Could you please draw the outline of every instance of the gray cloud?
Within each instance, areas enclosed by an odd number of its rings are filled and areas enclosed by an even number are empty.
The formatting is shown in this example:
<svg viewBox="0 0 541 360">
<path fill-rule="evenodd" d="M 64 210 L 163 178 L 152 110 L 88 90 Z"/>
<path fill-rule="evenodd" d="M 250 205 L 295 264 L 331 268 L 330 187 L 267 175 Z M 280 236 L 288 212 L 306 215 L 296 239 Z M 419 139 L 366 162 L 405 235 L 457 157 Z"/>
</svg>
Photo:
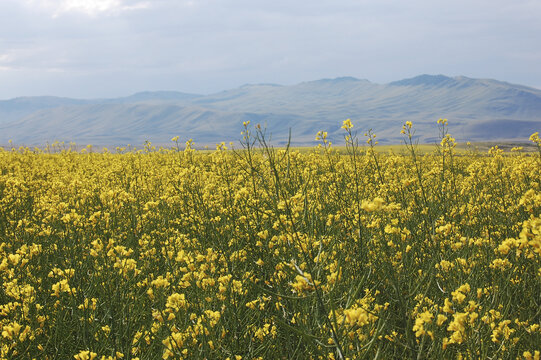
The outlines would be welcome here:
<svg viewBox="0 0 541 360">
<path fill-rule="evenodd" d="M 271 82 L 288 84 L 325 77 L 350 75 L 382 83 L 423 73 L 438 73 L 492 78 L 535 86 L 541 85 L 540 51 L 541 35 L 541 3 L 534 1 L 458 1 L 451 2 L 420 0 L 404 2 L 386 0 L 376 1 L 322 0 L 304 1 L 192 0 L 152 0 L 4 0 L 0 4 L 3 20 L 0 27 L 0 98 L 45 94 L 84 97 L 97 97 L 123 95 L 142 90 L 170 89 L 206 93 L 237 86 L 244 83 Z"/>
</svg>

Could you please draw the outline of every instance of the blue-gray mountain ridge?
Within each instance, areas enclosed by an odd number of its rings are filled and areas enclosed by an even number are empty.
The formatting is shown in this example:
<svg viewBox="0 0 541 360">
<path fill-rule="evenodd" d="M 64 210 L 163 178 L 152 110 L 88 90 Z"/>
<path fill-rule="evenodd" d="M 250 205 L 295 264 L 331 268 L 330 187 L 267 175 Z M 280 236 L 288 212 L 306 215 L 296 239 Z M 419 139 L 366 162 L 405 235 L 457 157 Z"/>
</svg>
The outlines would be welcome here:
<svg viewBox="0 0 541 360">
<path fill-rule="evenodd" d="M 314 136 L 320 130 L 327 131 L 337 144 L 343 138 L 342 121 L 350 118 L 361 136 L 371 128 L 382 142 L 399 143 L 402 139 L 400 132 L 403 122 L 412 121 L 420 142 L 436 142 L 438 133 L 436 122 L 440 117 L 449 119 L 451 133 L 459 141 L 526 141 L 532 132 L 541 131 L 541 90 L 494 80 L 438 75 L 421 75 L 416 77 L 384 84 L 378 84 L 350 77 L 317 80 L 290 86 L 270 84 L 245 85 L 238 88 L 209 95 L 190 94 L 172 91 L 142 92 L 128 97 L 111 99 L 74 99 L 54 97 L 24 97 L 0 101 L 0 144 L 5 144 L 11 139 L 16 145 L 42 145 L 56 141 L 75 142 L 80 145 L 88 144 L 109 146 L 140 145 L 147 140 L 157 144 L 168 144 L 173 136 L 179 135 L 181 140 L 194 139 L 195 143 L 201 145 L 240 140 L 243 121 L 249 121 L 266 127 L 276 145 L 285 143 L 291 128 L 293 143 L 297 145 L 315 145 Z"/>
</svg>

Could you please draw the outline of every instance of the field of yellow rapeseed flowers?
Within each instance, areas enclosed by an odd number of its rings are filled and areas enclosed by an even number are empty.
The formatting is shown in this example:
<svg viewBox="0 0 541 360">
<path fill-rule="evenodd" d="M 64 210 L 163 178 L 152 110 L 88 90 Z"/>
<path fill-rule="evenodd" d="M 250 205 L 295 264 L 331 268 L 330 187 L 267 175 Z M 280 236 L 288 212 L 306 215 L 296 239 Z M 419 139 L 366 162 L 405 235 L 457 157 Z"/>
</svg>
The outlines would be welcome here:
<svg viewBox="0 0 541 360">
<path fill-rule="evenodd" d="M 536 133 L 531 138 L 540 153 L 504 152 L 495 147 L 487 153 L 455 153 L 455 140 L 447 133 L 445 120 L 439 121 L 441 143 L 433 153 L 416 153 L 411 122 L 402 127 L 409 155 L 383 154 L 373 151 L 377 143 L 372 131 L 362 147 L 350 121 L 344 121 L 346 148 L 334 151 L 324 132 L 317 133 L 322 145 L 308 153 L 271 147 L 263 129 L 245 124 L 241 150 L 227 150 L 222 143 L 214 152 L 195 151 L 189 141 L 185 149 L 152 150 L 150 143 L 142 151 L 92 152 L 5 149 L 0 152 L 0 359 L 403 359 L 452 358 L 540 359 L 541 344 L 541 141 Z"/>
</svg>

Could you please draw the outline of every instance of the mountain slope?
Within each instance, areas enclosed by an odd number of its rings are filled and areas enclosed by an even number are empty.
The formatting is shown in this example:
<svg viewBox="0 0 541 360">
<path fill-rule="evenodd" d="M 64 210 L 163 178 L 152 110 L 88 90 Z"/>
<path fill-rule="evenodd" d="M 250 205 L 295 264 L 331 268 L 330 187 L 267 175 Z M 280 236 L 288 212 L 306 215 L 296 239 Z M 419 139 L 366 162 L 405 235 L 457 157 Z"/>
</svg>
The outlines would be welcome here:
<svg viewBox="0 0 541 360">
<path fill-rule="evenodd" d="M 266 126 L 276 141 L 285 142 L 291 127 L 293 139 L 297 144 L 313 144 L 314 133 L 325 129 L 336 141 L 342 138 L 341 122 L 350 117 L 361 134 L 372 128 L 383 141 L 400 142 L 400 127 L 406 121 L 413 121 L 420 141 L 434 141 L 437 134 L 436 120 L 441 117 L 449 118 L 451 132 L 457 139 L 475 141 L 498 140 L 525 141 L 532 132 L 541 130 L 541 90 L 488 79 L 473 79 L 465 77 L 449 77 L 442 75 L 422 75 L 385 84 L 377 84 L 349 77 L 311 81 L 289 86 L 268 84 L 250 85 L 205 96 L 175 92 L 145 92 L 122 98 L 112 99 L 80 100 L 46 97 L 13 99 L 0 102 L 0 144 L 12 138 L 16 143 L 34 145 L 56 140 L 109 145 L 141 144 L 146 140 L 166 144 L 172 136 L 180 135 L 182 139 L 194 138 L 198 144 L 211 144 L 222 141 L 234 141 L 239 139 L 243 121 L 249 120 Z"/>
<path fill-rule="evenodd" d="M 77 105 L 109 103 L 140 103 L 138 102 L 153 103 L 186 102 L 202 96 L 202 95 L 193 94 L 171 91 L 158 91 L 156 92 L 140 92 L 127 97 L 108 99 L 75 99 L 49 96 L 31 97 L 21 97 L 8 100 L 0 100 L 0 124 L 6 123 L 23 118 L 37 111 L 62 107 Z"/>
<path fill-rule="evenodd" d="M 283 128 L 287 128 L 292 122 L 306 122 L 293 114 L 288 117 L 265 114 L 238 113 L 213 110 L 192 106 L 185 107 L 172 104 L 92 104 L 90 105 L 63 107 L 41 110 L 17 122 L 17 128 L 9 126 L 0 127 L 0 132 L 5 131 L 14 137 L 17 143 L 32 144 L 42 144 L 56 140 L 74 141 L 80 144 L 111 145 L 141 144 L 148 140 L 160 144 L 167 143 L 172 136 L 179 135 L 184 139 L 193 138 L 200 144 L 206 144 L 239 139 L 242 123 L 249 120 L 270 124 L 269 130 L 278 133 Z M 27 132 L 32 129 L 40 129 L 40 132 Z"/>
<path fill-rule="evenodd" d="M 0 125 L 6 123 L 20 119 L 33 113 L 40 110 L 56 108 L 62 106 L 85 104 L 89 101 L 85 100 L 81 100 L 48 96 L 42 96 L 40 97 L 21 97 L 8 100 L 0 100 Z"/>
</svg>

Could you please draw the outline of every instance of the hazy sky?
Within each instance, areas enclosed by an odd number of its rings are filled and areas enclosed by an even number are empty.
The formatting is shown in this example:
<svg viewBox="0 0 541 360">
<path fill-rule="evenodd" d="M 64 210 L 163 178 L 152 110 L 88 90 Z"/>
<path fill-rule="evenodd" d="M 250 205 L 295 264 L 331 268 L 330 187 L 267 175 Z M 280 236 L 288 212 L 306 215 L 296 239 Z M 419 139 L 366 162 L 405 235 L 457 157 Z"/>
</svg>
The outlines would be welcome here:
<svg viewBox="0 0 541 360">
<path fill-rule="evenodd" d="M 52 95 L 76 97 L 104 97 L 121 96 L 144 90 L 175 90 L 205 94 L 239 86 L 246 83 L 267 83 L 292 84 L 304 81 L 342 76 L 352 76 L 382 83 L 423 74 L 463 75 L 476 78 L 491 78 L 541 88 L 541 0 L 414 0 L 402 1 L 380 0 L 191 0 L 0 0 L 0 99 L 31 95 Z"/>
</svg>

